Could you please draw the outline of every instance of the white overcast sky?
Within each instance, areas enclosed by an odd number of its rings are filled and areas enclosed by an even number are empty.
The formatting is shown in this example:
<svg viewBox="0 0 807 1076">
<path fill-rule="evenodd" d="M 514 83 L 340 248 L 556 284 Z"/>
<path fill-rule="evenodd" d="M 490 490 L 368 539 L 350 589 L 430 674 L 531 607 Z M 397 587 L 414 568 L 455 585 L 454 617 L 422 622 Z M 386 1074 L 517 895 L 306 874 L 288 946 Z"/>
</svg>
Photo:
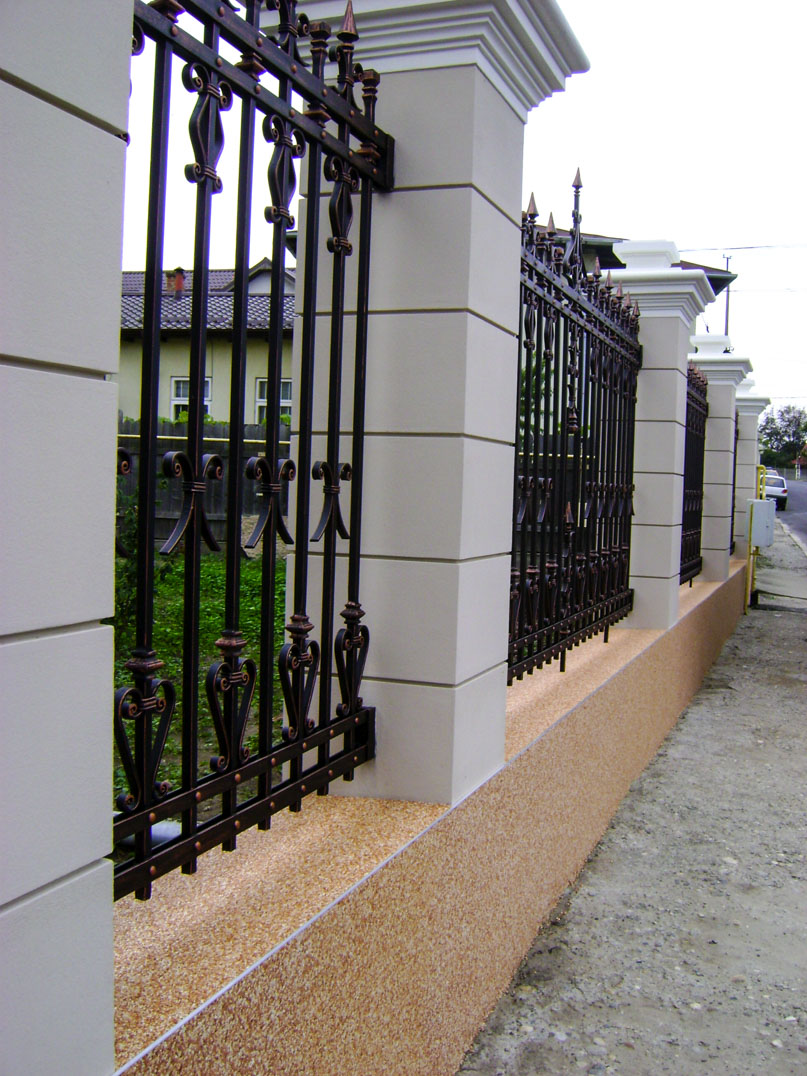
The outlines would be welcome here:
<svg viewBox="0 0 807 1076">
<path fill-rule="evenodd" d="M 736 354 L 752 359 L 757 393 L 770 396 L 777 406 L 790 402 L 807 406 L 807 350 L 798 316 L 807 298 L 807 228 L 804 52 L 807 45 L 807 0 L 584 0 L 560 0 L 561 8 L 590 61 L 590 72 L 570 77 L 565 88 L 532 112 L 526 128 L 524 206 L 533 190 L 542 222 L 552 209 L 558 227 L 570 224 L 574 170 L 581 167 L 583 228 L 590 232 L 635 239 L 674 240 L 683 258 L 723 267 L 726 253 L 738 278 L 730 293 L 730 334 Z M 147 159 L 137 148 L 148 144 L 150 59 L 138 56 L 130 112 L 131 145 L 127 165 L 127 190 L 146 191 Z M 233 221 L 236 180 L 235 138 L 229 136 L 219 168 L 225 191 L 214 199 L 213 262 L 217 268 L 233 265 Z M 170 189 L 165 264 L 192 264 L 193 196 L 183 181 Z M 128 209 L 124 237 L 124 268 L 143 265 L 144 222 Z M 255 204 L 251 261 L 269 253 L 270 229 L 262 219 L 263 201 Z M 182 89 L 176 62 L 173 126 L 186 132 L 192 97 Z M 724 332 L 724 300 L 722 295 L 699 322 L 699 331 Z M 176 138 L 169 173 L 180 176 L 190 157 L 187 136 Z M 256 166 L 256 182 L 265 190 L 269 151 L 265 146 Z M 237 125 L 237 100 L 229 122 Z"/>
<path fill-rule="evenodd" d="M 584 231 L 635 239 L 674 240 L 683 258 L 723 267 L 725 253 L 738 277 L 731 290 L 729 331 L 736 355 L 751 358 L 756 392 L 771 397 L 777 407 L 790 402 L 807 406 L 807 349 L 800 319 L 807 297 L 807 148 L 804 59 L 807 42 L 807 0 L 561 0 L 561 8 L 590 61 L 590 72 L 569 78 L 564 93 L 554 95 L 531 114 L 526 134 L 524 199 L 534 190 L 541 221 L 553 210 L 558 227 L 569 225 L 572 200 L 571 182 L 579 165 L 583 184 L 581 203 Z M 724 332 L 725 306 L 721 295 L 699 320 L 698 331 Z"/>
</svg>

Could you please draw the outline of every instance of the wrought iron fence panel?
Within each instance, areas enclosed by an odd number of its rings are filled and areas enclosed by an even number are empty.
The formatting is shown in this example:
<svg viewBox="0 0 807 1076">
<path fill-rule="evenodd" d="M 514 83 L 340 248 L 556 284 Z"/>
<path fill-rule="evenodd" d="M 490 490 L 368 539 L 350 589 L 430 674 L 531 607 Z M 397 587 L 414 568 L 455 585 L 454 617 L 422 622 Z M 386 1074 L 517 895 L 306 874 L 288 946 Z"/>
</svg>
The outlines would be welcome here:
<svg viewBox="0 0 807 1076">
<path fill-rule="evenodd" d="M 305 795 L 327 793 L 331 780 L 352 778 L 355 768 L 374 755 L 374 712 L 359 693 L 370 638 L 359 597 L 364 410 L 372 191 L 393 188 L 393 142 L 374 122 L 379 75 L 355 63 L 356 28 L 350 3 L 339 31 L 297 15 L 295 0 L 279 0 L 279 25 L 271 35 L 259 28 L 260 0 L 246 0 L 243 16 L 222 0 L 134 0 L 133 54 L 154 43 L 154 75 L 139 428 L 136 447 L 118 453 L 122 482 L 137 472 L 132 545 L 119 541 L 119 576 L 131 571 L 135 596 L 134 640 L 114 702 L 114 726 L 121 784 L 114 821 L 115 896 L 150 897 L 152 880 L 175 868 L 193 874 L 199 855 L 216 846 L 234 850 L 238 833 L 253 825 L 266 830 L 275 811 L 298 810 Z M 197 97 L 189 123 L 185 177 L 196 189 L 187 425 L 183 446 L 160 452 L 158 411 L 165 230 L 172 67 L 181 63 L 184 91 Z M 204 426 L 209 260 L 213 198 L 223 185 L 216 169 L 226 138 L 221 114 L 240 101 L 228 453 L 207 452 Z M 246 459 L 244 421 L 251 205 L 262 198 L 272 241 L 271 290 L 267 331 L 265 443 Z M 297 182 L 295 159 L 307 158 L 305 267 L 297 329 L 302 336 L 299 409 L 291 454 L 279 428 L 287 234 L 295 225 L 290 209 Z M 216 483 L 224 488 L 223 593 L 213 661 L 201 651 L 201 614 L 210 619 L 201 582 L 206 553 L 220 549 L 207 517 L 208 491 Z M 181 675 L 165 676 L 166 655 L 155 650 L 155 583 L 170 562 L 182 573 L 181 610 L 173 613 L 181 639 Z M 323 461 L 313 456 L 314 369 L 317 335 L 326 324 L 329 337 L 327 448 Z M 246 549 L 260 553 L 260 626 L 250 635 L 243 632 L 242 604 Z M 284 612 L 276 581 L 279 543 L 295 554 L 286 643 L 276 636 L 275 622 Z M 157 544 L 157 484 L 182 490 L 171 535 Z M 343 384 L 345 308 L 357 311 L 353 385 Z M 272 147 L 266 190 L 253 190 L 255 139 L 262 138 Z M 242 535 L 244 487 L 255 483 L 261 495 L 257 524 L 248 539 Z M 322 544 L 323 582 L 316 595 L 308 577 L 310 544 Z M 181 776 L 172 782 L 166 778 L 166 746 L 173 736 L 181 743 Z M 348 582 L 341 594 L 335 571 L 337 534 L 347 543 Z M 316 316 L 317 279 L 331 277 L 331 310 L 326 318 Z M 328 199 L 328 256 L 319 257 L 320 202 Z M 353 430 L 344 429 L 339 406 L 343 391 L 353 395 Z M 295 521 L 284 519 L 287 484 L 297 480 Z M 348 295 L 345 265 L 355 248 L 358 283 Z M 341 507 L 343 483 L 350 481 L 349 529 Z M 216 742 L 207 758 L 199 743 L 202 725 Z M 310 499 L 321 502 L 320 522 L 312 529 Z M 344 627 L 334 634 L 334 612 L 341 604 Z M 352 229 L 354 197 L 359 201 L 358 226 Z M 341 694 L 332 701 L 333 681 Z"/>
<path fill-rule="evenodd" d="M 735 503 L 736 491 L 737 450 L 739 435 L 739 415 L 735 410 L 734 420 L 732 478 L 731 507 L 730 540 L 730 554 L 733 555 L 736 549 L 735 532 L 735 521 L 736 507 Z"/>
<path fill-rule="evenodd" d="M 565 669 L 565 653 L 573 646 L 607 629 L 631 610 L 633 595 L 628 583 L 631 517 L 633 513 L 633 448 L 637 374 L 641 365 L 641 350 L 637 340 L 639 309 L 608 276 L 603 280 L 597 261 L 590 276 L 584 268 L 579 209 L 580 173 L 574 183 L 573 227 L 566 237 L 558 236 L 551 216 L 546 228 L 539 227 L 533 198 L 522 225 L 521 298 L 508 665 L 510 681 L 557 657 Z"/>
<path fill-rule="evenodd" d="M 687 397 L 683 503 L 682 508 L 682 532 L 679 583 L 691 582 L 702 570 L 701 544 L 701 531 L 704 493 L 703 486 L 706 428 L 708 413 L 707 391 L 708 385 L 707 379 L 695 365 L 690 362 L 687 374 Z"/>
</svg>

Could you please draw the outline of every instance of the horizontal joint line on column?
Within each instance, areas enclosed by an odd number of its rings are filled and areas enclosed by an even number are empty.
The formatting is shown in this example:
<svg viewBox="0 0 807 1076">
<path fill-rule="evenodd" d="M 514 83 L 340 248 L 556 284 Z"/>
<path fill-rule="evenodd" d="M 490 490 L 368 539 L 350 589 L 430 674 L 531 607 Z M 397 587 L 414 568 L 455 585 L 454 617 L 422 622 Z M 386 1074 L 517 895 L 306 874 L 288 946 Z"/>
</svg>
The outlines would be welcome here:
<svg viewBox="0 0 807 1076">
<path fill-rule="evenodd" d="M 463 565 L 511 557 L 510 549 L 500 552 L 461 558 L 437 557 L 426 557 L 362 552 L 362 561 L 367 562 L 371 561 L 422 564 L 451 565 L 463 566 Z"/>
<path fill-rule="evenodd" d="M 371 683 L 388 684 L 398 684 L 418 687 L 422 686 L 443 689 L 453 689 L 462 687 L 504 666 L 504 660 L 484 668 L 470 676 L 456 682 L 443 682 L 420 680 L 414 680 L 398 677 L 364 676 L 363 685 L 367 685 Z"/>
<path fill-rule="evenodd" d="M 669 582 L 676 581 L 676 584 L 679 580 L 679 573 L 676 571 L 675 573 L 669 576 L 655 575 L 643 575 L 632 573 L 631 574 L 630 578 L 632 586 L 633 581 L 641 580 Z"/>
<path fill-rule="evenodd" d="M 80 108 L 58 98 L 39 87 L 20 78 L 7 71 L 0 70 L 0 80 L 33 97 L 72 116 L 122 140 L 126 141 L 126 132 Z"/>
<path fill-rule="evenodd" d="M 422 430 L 418 431 L 404 430 L 365 430 L 365 438 L 439 439 L 465 440 L 513 447 L 513 441 L 474 434 L 463 431 L 436 431 Z M 312 437 L 327 437 L 327 430 L 316 429 L 312 431 Z M 349 427 L 340 429 L 340 437 L 350 438 L 353 432 Z M 299 437 L 299 430 L 294 429 L 290 432 L 293 437 Z"/>
<path fill-rule="evenodd" d="M 0 905 L 0 912 L 8 912 L 30 900 L 35 899 L 45 894 L 50 890 L 67 882 L 71 882 L 92 871 L 102 864 L 107 864 L 109 860 L 102 858 L 83 865 L 63 875 L 54 878 L 33 889 L 10 900 L 4 904 Z"/>
<path fill-rule="evenodd" d="M 513 441 L 473 434 L 464 431 L 454 432 L 427 431 L 365 430 L 365 438 L 437 439 L 464 440 L 483 443 L 513 447 Z M 350 430 L 343 431 L 343 436 L 350 436 Z"/>
<path fill-rule="evenodd" d="M 475 318 L 500 330 L 514 339 L 518 337 L 518 332 L 505 326 L 481 313 L 466 307 L 450 307 L 424 308 L 370 308 L 368 317 L 381 316 L 412 315 L 431 315 L 466 314 Z M 332 316 L 330 311 L 317 311 L 317 317 L 328 318 Z M 345 318 L 355 317 L 355 310 L 351 311 L 345 311 Z"/>
<path fill-rule="evenodd" d="M 16 633 L 0 634 L 0 645 L 21 642 L 33 641 L 68 634 L 73 634 L 102 627 L 110 627 L 110 625 L 101 624 L 99 620 L 95 620 L 65 625 L 32 629 Z"/>
<path fill-rule="evenodd" d="M 477 194 L 510 223 L 519 228 L 521 223 L 516 221 L 489 196 L 474 183 L 450 183 L 442 184 L 436 183 L 432 184 L 401 186 L 396 186 L 394 193 L 399 194 L 405 192 L 422 192 L 452 190 L 470 190 Z"/>
<path fill-rule="evenodd" d="M 103 381 L 115 371 L 104 371 L 78 366 L 68 365 L 22 357 L 0 354 L 0 365 L 18 369 L 25 369 L 38 372 L 62 374 L 68 376 L 99 381 Z"/>
</svg>

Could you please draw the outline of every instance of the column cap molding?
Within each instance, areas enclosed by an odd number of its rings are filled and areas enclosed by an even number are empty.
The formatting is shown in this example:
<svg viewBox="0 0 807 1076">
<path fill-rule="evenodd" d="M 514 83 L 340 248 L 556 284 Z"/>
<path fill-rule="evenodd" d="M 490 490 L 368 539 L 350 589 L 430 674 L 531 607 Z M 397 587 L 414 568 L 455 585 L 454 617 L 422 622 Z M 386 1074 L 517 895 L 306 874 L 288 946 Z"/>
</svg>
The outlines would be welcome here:
<svg viewBox="0 0 807 1076">
<path fill-rule="evenodd" d="M 735 386 L 739 386 L 753 368 L 749 359 L 727 355 L 719 357 L 706 357 L 699 352 L 690 354 L 689 358 L 706 377 L 709 383 Z"/>
<path fill-rule="evenodd" d="M 678 316 L 688 329 L 695 319 L 716 297 L 703 270 L 687 270 L 673 267 L 668 269 L 610 270 L 614 284 L 621 283 L 623 290 L 630 293 L 631 298 L 638 302 L 641 318 L 671 317 Z"/>
<path fill-rule="evenodd" d="M 771 402 L 769 398 L 760 396 L 753 396 L 737 395 L 735 404 L 738 414 L 745 415 L 751 415 L 758 417 Z"/>
<path fill-rule="evenodd" d="M 631 298 L 638 301 L 641 317 L 648 318 L 678 316 L 687 328 L 715 297 L 705 272 L 699 269 L 682 269 L 676 263 L 680 260 L 677 248 L 673 242 L 664 240 L 625 240 L 613 244 L 613 252 L 626 266 L 625 270 L 611 270 L 612 279 L 630 293 Z"/>
<path fill-rule="evenodd" d="M 480 69 L 525 123 L 529 111 L 554 92 L 563 91 L 567 77 L 589 70 L 589 62 L 556 0 L 541 0 L 540 4 L 523 0 L 435 0 L 427 6 L 414 0 L 352 0 L 359 38 L 355 56 L 363 66 L 387 73 L 473 65 Z M 306 0 L 305 11 L 310 19 L 327 21 L 335 33 L 341 25 L 345 7 L 344 0 Z M 267 27 L 273 24 L 272 14 L 265 18 Z M 444 102 L 435 101 L 436 108 Z"/>
</svg>

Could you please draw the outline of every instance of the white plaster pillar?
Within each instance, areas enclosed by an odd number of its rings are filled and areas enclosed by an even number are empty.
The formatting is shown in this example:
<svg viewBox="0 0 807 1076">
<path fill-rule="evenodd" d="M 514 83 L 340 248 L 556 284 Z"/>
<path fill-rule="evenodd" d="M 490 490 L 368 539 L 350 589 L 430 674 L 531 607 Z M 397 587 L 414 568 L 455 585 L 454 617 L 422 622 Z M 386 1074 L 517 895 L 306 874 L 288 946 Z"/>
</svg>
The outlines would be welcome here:
<svg viewBox="0 0 807 1076">
<path fill-rule="evenodd" d="M 736 406 L 738 421 L 737 464 L 734 505 L 736 554 L 742 556 L 747 554 L 746 526 L 747 510 L 747 500 L 756 498 L 757 492 L 756 480 L 759 461 L 758 428 L 760 415 L 770 403 L 769 398 L 754 394 L 754 381 L 749 378 L 740 385 L 736 397 Z"/>
<path fill-rule="evenodd" d="M 691 337 L 693 349 L 690 359 L 708 379 L 708 414 L 706 430 L 704 469 L 704 494 L 701 539 L 701 552 L 703 560 L 702 578 L 709 581 L 722 581 L 728 578 L 733 507 L 732 492 L 734 473 L 735 408 L 736 388 L 752 370 L 750 360 L 733 355 L 729 336 L 704 334 Z"/>
<path fill-rule="evenodd" d="M 681 270 L 676 245 L 662 241 L 628 241 L 614 244 L 614 252 L 626 265 L 626 269 L 611 272 L 614 280 L 638 302 L 640 311 L 639 338 L 643 348 L 643 366 L 638 378 L 634 467 L 635 495 L 631 542 L 630 586 L 635 590 L 633 614 L 624 622 L 627 627 L 668 628 L 677 621 L 678 607 L 686 415 L 687 359 L 691 330 L 695 319 L 715 297 L 703 270 Z"/>
<path fill-rule="evenodd" d="M 362 696 L 377 708 L 377 756 L 341 792 L 454 803 L 498 769 L 503 762 L 519 293 L 523 129 L 528 111 L 588 64 L 554 0 L 535 6 L 515 0 L 487 0 L 471 9 L 452 0 L 430 4 L 354 0 L 358 62 L 381 72 L 377 112 L 378 124 L 396 139 L 396 190 L 374 198 L 368 360 L 362 550 L 362 600 L 371 637 Z M 344 11 L 344 0 L 315 0 L 305 8 L 311 20 L 325 19 L 338 31 Z"/>
<path fill-rule="evenodd" d="M 113 1071 L 112 864 L 104 857 L 111 848 L 112 788 L 112 628 L 98 623 L 114 611 L 116 387 L 104 378 L 118 365 L 123 171 L 128 102 L 132 5 L 91 0 L 80 8 L 63 4 L 44 14 L 35 4 L 4 4 L 0 40 L 0 342 L 0 593 L 0 668 L 3 747 L 0 756 L 0 946 L 3 988 L 0 992 L 0 1068 L 5 1076 L 39 1073 L 94 1076 Z"/>
</svg>

